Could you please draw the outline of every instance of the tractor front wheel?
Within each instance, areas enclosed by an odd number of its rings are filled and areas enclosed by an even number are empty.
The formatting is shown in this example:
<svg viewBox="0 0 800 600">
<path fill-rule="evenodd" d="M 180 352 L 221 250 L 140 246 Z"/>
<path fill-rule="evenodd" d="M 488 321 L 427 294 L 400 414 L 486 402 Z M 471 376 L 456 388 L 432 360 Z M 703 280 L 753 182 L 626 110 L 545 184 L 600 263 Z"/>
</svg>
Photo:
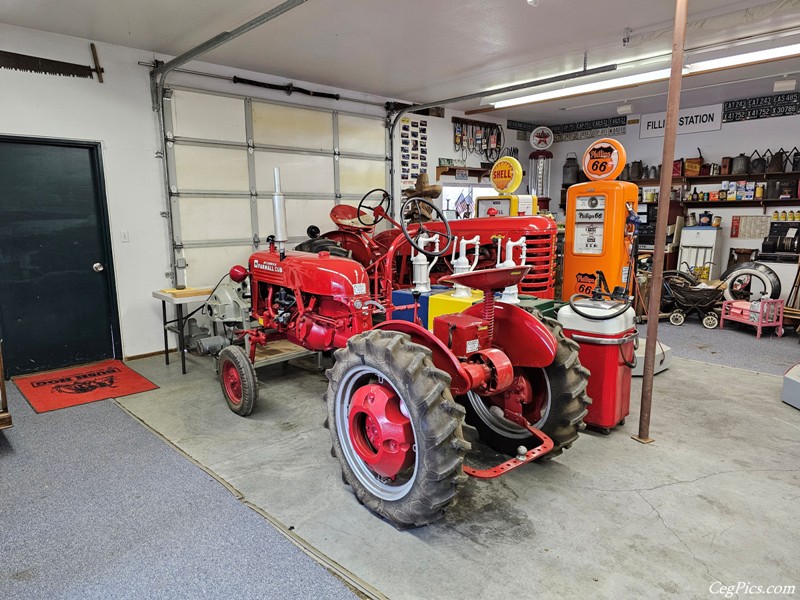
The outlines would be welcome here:
<svg viewBox="0 0 800 600">
<path fill-rule="evenodd" d="M 246 416 L 251 413 L 258 398 L 258 382 L 254 368 L 245 351 L 240 346 L 227 346 L 219 353 L 219 375 L 221 388 L 229 408 L 235 413 L 241 416 Z"/>
<path fill-rule="evenodd" d="M 449 375 L 434 366 L 429 349 L 411 342 L 409 336 L 391 331 L 373 330 L 349 339 L 346 347 L 335 352 L 335 366 L 327 371 L 329 382 L 326 398 L 328 413 L 326 424 L 331 430 L 332 452 L 339 460 L 345 482 L 351 486 L 358 500 L 399 528 L 419 526 L 438 520 L 456 500 L 457 488 L 466 478 L 462 470 L 463 456 L 470 447 L 462 436 L 463 408 L 451 398 Z"/>
<path fill-rule="evenodd" d="M 556 356 L 552 364 L 545 368 L 533 368 L 515 369 L 516 380 L 508 392 L 519 395 L 523 416 L 535 427 L 547 434 L 554 442 L 554 449 L 539 460 L 547 460 L 558 456 L 576 440 L 591 401 L 586 394 L 589 371 L 581 366 L 578 357 L 578 344 L 564 336 L 561 324 L 553 319 L 542 317 L 540 319 L 554 335 L 558 344 Z M 468 423 L 476 428 L 482 441 L 497 451 L 510 455 L 516 455 L 519 446 L 524 446 L 529 450 L 541 443 L 524 428 L 504 418 L 501 399 L 483 398 L 472 391 L 459 400 L 466 406 Z"/>
</svg>

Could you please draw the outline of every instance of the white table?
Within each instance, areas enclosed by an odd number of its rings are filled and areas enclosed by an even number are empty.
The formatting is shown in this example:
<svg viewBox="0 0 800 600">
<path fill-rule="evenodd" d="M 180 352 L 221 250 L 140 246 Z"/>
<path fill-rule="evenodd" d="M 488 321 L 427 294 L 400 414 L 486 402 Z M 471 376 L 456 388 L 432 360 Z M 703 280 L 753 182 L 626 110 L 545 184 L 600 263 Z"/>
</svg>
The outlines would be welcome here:
<svg viewBox="0 0 800 600">
<path fill-rule="evenodd" d="M 172 331 L 178 334 L 178 351 L 180 355 L 182 368 L 182 373 L 186 375 L 185 346 L 185 341 L 184 332 L 186 316 L 184 314 L 184 305 L 192 303 L 204 302 L 208 299 L 211 288 L 199 288 L 197 294 L 177 297 L 161 290 L 153 291 L 152 296 L 162 302 L 162 317 L 164 333 L 164 352 L 166 365 L 169 365 L 168 333 Z M 175 307 L 176 319 L 176 323 L 175 327 L 168 325 L 166 304 L 170 304 Z"/>
</svg>

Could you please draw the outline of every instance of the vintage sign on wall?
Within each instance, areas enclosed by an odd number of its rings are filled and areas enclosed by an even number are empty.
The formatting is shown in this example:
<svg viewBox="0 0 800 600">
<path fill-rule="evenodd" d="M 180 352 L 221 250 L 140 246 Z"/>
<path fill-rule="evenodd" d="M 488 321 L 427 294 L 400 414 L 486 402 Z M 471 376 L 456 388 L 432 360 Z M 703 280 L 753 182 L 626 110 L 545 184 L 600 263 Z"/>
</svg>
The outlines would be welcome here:
<svg viewBox="0 0 800 600">
<path fill-rule="evenodd" d="M 627 116 L 616 117 L 550 126 L 553 134 L 553 142 L 559 142 L 586 139 L 591 139 L 613 135 L 622 135 L 626 134 Z M 529 133 L 538 127 L 533 124 L 524 122 L 507 120 L 507 128 L 517 130 L 517 139 L 521 141 L 529 139 Z"/>
<path fill-rule="evenodd" d="M 791 92 L 766 96 L 729 101 L 724 103 L 723 112 L 723 123 L 733 122 L 774 117 L 794 115 L 800 113 L 800 92 Z"/>
<path fill-rule="evenodd" d="M 678 124 L 676 134 L 682 134 L 717 130 L 721 129 L 723 108 L 721 104 L 679 110 Z M 666 112 L 643 114 L 640 120 L 640 139 L 659 137 L 664 135 L 666 124 Z"/>
</svg>

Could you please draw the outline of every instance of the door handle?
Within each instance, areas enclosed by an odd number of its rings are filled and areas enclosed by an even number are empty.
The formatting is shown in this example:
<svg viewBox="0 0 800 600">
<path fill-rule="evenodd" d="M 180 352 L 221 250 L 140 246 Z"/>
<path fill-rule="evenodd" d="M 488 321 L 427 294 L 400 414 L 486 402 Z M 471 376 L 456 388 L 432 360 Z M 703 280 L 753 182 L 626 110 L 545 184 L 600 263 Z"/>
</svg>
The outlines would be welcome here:
<svg viewBox="0 0 800 600">
<path fill-rule="evenodd" d="M 98 262 L 93 264 L 92 269 L 96 272 L 102 272 L 104 269 L 104 265 L 102 265 L 102 264 Z"/>
</svg>

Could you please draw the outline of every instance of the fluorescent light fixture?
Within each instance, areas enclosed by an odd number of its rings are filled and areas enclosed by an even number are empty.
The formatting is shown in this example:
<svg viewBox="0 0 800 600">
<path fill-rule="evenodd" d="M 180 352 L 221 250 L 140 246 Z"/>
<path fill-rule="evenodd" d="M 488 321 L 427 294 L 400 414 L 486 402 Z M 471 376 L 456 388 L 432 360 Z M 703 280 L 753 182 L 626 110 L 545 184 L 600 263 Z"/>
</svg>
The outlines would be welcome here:
<svg viewBox="0 0 800 600">
<path fill-rule="evenodd" d="M 665 68 L 657 70 L 624 77 L 600 81 L 543 92 L 536 93 L 516 98 L 500 100 L 495 102 L 487 102 L 497 109 L 558 99 L 635 86 L 667 80 L 670 75 L 670 68 Z M 688 76 L 800 56 L 800 44 L 792 45 L 703 61 L 688 65 L 683 68 L 683 75 Z"/>
<path fill-rule="evenodd" d="M 775 80 L 773 87 L 773 93 L 780 93 L 793 92 L 796 87 L 796 79 L 792 78 L 783 78 L 785 79 Z"/>
<path fill-rule="evenodd" d="M 687 65 L 684 69 L 684 75 L 691 75 L 699 73 L 715 71 L 784 59 L 800 55 L 800 44 L 794 44 L 792 45 L 747 53 L 699 62 L 694 64 Z"/>
<path fill-rule="evenodd" d="M 620 115 L 627 115 L 632 114 L 633 110 L 633 105 L 629 103 L 625 103 L 617 106 L 616 112 Z"/>
<path fill-rule="evenodd" d="M 628 87 L 669 79 L 670 69 L 662 69 L 654 71 L 608 80 L 601 81 L 533 94 L 513 99 L 509 99 L 491 103 L 495 109 L 504 108 L 524 104 L 540 102 L 555 99 L 581 95 L 602 91 Z"/>
</svg>

